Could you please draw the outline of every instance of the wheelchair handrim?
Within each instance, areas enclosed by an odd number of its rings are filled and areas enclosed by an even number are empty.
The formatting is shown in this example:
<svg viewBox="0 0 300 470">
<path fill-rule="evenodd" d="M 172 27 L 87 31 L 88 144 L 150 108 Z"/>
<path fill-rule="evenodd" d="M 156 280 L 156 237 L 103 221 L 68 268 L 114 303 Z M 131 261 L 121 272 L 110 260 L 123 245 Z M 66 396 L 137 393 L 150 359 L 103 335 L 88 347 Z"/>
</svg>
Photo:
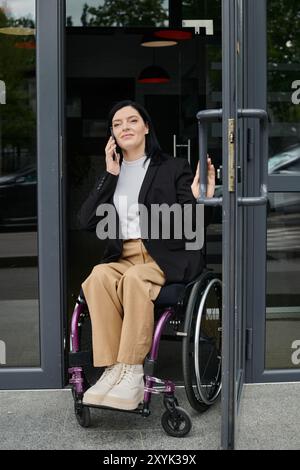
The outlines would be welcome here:
<svg viewBox="0 0 300 470">
<path fill-rule="evenodd" d="M 204 305 L 211 287 L 213 284 L 218 283 L 222 288 L 222 284 L 220 280 L 215 278 L 210 281 L 208 285 L 205 289 L 204 293 L 201 298 L 200 304 L 198 310 L 195 332 L 195 348 L 194 361 L 195 373 L 197 385 L 198 392 L 203 403 L 210 405 L 215 401 L 219 394 L 221 389 L 221 381 L 220 381 L 216 391 L 213 396 L 209 399 L 203 394 L 202 390 L 204 386 L 201 382 L 199 363 L 198 359 L 199 357 L 200 332 L 201 328 L 201 322 L 203 313 Z M 217 373 L 216 377 L 219 378 L 221 371 L 220 362 Z"/>
</svg>

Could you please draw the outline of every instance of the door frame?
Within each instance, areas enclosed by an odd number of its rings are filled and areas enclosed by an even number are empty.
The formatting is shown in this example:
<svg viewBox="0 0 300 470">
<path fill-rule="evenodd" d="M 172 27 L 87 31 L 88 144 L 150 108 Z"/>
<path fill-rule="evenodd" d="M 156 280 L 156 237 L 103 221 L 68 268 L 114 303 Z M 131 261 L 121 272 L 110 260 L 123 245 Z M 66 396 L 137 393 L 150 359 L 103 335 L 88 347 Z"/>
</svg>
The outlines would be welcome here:
<svg viewBox="0 0 300 470">
<path fill-rule="evenodd" d="M 65 0 L 53 0 L 41 1 L 37 0 L 37 80 L 38 124 L 38 154 L 39 208 L 38 212 L 39 230 L 39 273 L 41 333 L 43 381 L 43 387 L 52 388 L 63 388 L 64 342 L 63 297 L 64 293 L 63 286 L 64 277 L 63 272 L 62 242 L 63 232 L 62 228 L 63 218 L 62 200 L 63 156 L 64 114 L 64 81 L 63 62 L 65 15 Z"/>
<path fill-rule="evenodd" d="M 222 349 L 222 384 L 221 411 L 222 415 L 221 424 L 221 449 L 234 449 L 237 411 L 238 393 L 236 379 L 236 346 L 237 348 L 235 305 L 236 267 L 236 189 L 229 191 L 229 120 L 234 119 L 237 126 L 236 114 L 235 97 L 237 79 L 236 74 L 236 1 L 222 0 L 222 131 L 223 152 L 222 159 L 222 172 L 223 192 L 222 211 L 223 215 L 222 224 L 222 268 L 223 290 Z M 234 186 L 236 186 L 236 166 L 234 162 Z M 235 156 L 237 151 L 236 138 L 234 138 L 234 150 Z"/>
<path fill-rule="evenodd" d="M 223 247 L 223 299 L 222 408 L 221 445 L 223 449 L 234 449 L 238 427 L 239 413 L 243 397 L 243 387 L 246 380 L 246 359 L 252 360 L 249 345 L 253 331 L 253 318 L 249 315 L 259 306 L 260 312 L 265 311 L 266 289 L 266 231 L 266 205 L 258 206 L 241 205 L 237 198 L 253 198 L 259 195 L 261 179 L 265 172 L 265 167 L 261 176 L 260 163 L 262 158 L 267 158 L 266 144 L 260 138 L 261 127 L 257 118 L 266 114 L 256 112 L 261 109 L 266 110 L 266 81 L 259 98 L 250 94 L 248 86 L 253 86 L 254 78 L 260 83 L 266 75 L 261 76 L 257 71 L 257 62 L 254 68 L 253 38 L 257 38 L 257 27 L 266 40 L 266 29 L 263 15 L 259 27 L 255 20 L 266 7 L 266 0 L 235 0 L 231 2 L 222 0 L 222 64 L 223 76 L 222 80 L 223 124 Z M 266 45 L 261 49 L 260 60 L 266 59 Z M 250 111 L 246 113 L 247 118 L 240 113 L 240 109 L 257 110 L 254 114 Z M 254 226 L 258 216 L 261 218 L 261 225 L 257 230 Z M 258 235 L 259 256 L 258 257 L 254 238 Z M 241 184 L 238 183 L 238 165 L 241 166 Z M 231 145 L 229 135 L 232 131 L 234 139 Z M 257 270 L 259 270 L 259 286 L 257 286 Z M 258 117 L 253 120 L 252 115 Z M 234 125 L 230 127 L 232 120 Z"/>
</svg>

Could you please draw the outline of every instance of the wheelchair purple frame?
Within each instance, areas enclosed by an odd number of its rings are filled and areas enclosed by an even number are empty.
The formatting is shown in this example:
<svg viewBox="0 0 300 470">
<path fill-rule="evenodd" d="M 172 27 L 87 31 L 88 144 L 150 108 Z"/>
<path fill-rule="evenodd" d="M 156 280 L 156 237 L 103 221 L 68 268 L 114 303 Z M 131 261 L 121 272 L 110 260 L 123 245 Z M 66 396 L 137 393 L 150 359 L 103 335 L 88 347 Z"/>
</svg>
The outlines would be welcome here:
<svg viewBox="0 0 300 470">
<path fill-rule="evenodd" d="M 151 399 L 151 394 L 158 394 L 162 393 L 172 400 L 176 400 L 174 396 L 175 389 L 175 385 L 172 381 L 159 379 L 150 375 L 145 375 L 144 399 L 143 408 L 139 408 L 130 412 L 142 414 L 147 417 L 150 413 L 149 410 L 149 406 Z M 155 363 L 158 357 L 159 346 L 161 337 L 166 324 L 175 312 L 174 307 L 168 307 L 164 309 L 155 329 L 151 349 L 147 359 L 151 363 Z M 79 352 L 79 335 L 78 324 L 86 304 L 84 299 L 79 296 L 72 316 L 71 327 L 71 337 L 70 339 L 72 352 Z M 75 393 L 80 395 L 84 393 L 84 388 L 83 367 L 72 367 L 67 370 L 71 376 L 69 383 L 73 386 Z M 154 386 L 154 383 L 161 384 L 158 388 Z M 107 407 L 94 406 L 98 408 L 105 408 Z"/>
</svg>

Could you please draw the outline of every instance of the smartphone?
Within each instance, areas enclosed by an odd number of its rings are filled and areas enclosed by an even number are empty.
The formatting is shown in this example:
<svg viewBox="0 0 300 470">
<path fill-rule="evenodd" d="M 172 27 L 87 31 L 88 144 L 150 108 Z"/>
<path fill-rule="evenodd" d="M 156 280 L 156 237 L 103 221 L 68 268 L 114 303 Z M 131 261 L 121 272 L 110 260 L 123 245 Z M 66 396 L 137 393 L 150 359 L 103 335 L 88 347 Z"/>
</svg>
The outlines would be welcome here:
<svg viewBox="0 0 300 470">
<path fill-rule="evenodd" d="M 120 150 L 117 144 L 115 151 L 114 152 L 113 159 L 115 162 L 117 155 L 115 154 L 120 153 Z M 111 135 L 115 141 L 116 145 L 117 143 L 117 142 L 113 132 L 113 128 L 111 127 L 110 126 Z"/>
</svg>

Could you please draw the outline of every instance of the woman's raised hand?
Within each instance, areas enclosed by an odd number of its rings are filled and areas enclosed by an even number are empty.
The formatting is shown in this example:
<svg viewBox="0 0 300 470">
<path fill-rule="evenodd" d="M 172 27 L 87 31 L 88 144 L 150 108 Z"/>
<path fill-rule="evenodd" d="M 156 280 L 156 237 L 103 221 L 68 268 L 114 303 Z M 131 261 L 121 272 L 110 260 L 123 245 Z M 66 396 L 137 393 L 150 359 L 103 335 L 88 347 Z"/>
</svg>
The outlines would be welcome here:
<svg viewBox="0 0 300 470">
<path fill-rule="evenodd" d="M 210 198 L 214 196 L 215 188 L 215 170 L 214 166 L 211 162 L 211 158 L 207 157 L 207 189 L 206 198 Z M 198 163 L 196 173 L 193 182 L 191 186 L 192 192 L 195 198 L 197 199 L 200 195 L 200 191 L 199 186 L 200 180 L 199 161 Z"/>
<path fill-rule="evenodd" d="M 106 171 L 115 175 L 119 175 L 120 171 L 120 154 L 116 152 L 116 145 L 115 140 L 111 137 L 110 137 L 107 144 L 105 148 L 106 160 Z"/>
</svg>

